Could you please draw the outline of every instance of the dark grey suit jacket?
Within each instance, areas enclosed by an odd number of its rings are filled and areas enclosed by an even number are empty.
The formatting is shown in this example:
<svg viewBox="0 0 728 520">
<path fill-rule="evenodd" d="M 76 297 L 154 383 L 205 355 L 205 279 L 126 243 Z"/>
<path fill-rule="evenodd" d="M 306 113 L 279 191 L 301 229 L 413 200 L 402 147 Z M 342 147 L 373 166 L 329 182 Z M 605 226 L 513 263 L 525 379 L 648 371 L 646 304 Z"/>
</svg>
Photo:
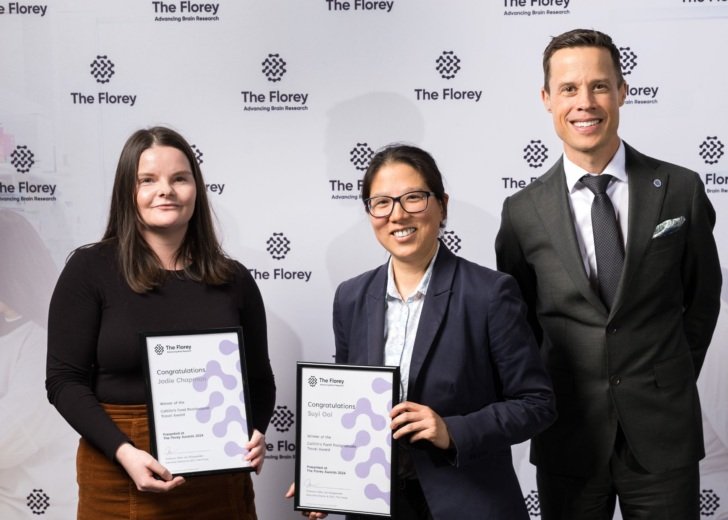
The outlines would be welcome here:
<svg viewBox="0 0 728 520">
<path fill-rule="evenodd" d="M 408 400 L 429 406 L 444 419 L 456 448 L 455 456 L 426 442 L 415 443 L 410 453 L 434 520 L 469 519 L 513 520 L 529 518 L 512 463 L 510 445 L 526 440 L 549 425 L 554 419 L 553 392 L 525 316 L 526 310 L 515 281 L 511 277 L 459 258 L 441 244 L 423 306 L 412 355 Z M 340 284 L 335 295 L 333 318 L 337 362 L 362 365 L 383 365 L 387 264 Z"/>
<path fill-rule="evenodd" d="M 629 190 L 629 216 L 625 263 L 614 306 L 609 313 L 589 283 L 578 247 L 569 202 L 562 159 L 543 176 L 504 201 L 501 226 L 496 242 L 498 268 L 516 277 L 529 307 L 529 319 L 541 346 L 541 354 L 552 377 L 557 399 L 558 421 L 532 441 L 531 461 L 551 473 L 587 476 L 596 465 L 605 464 L 613 450 L 618 422 L 637 461 L 650 472 L 661 472 L 685 466 L 704 457 L 701 416 L 696 381 L 719 314 L 721 274 L 713 233 L 715 215 L 698 174 L 681 167 L 650 158 L 625 145 Z M 657 225 L 671 219 L 679 219 L 666 234 L 653 238 Z"/>
</svg>

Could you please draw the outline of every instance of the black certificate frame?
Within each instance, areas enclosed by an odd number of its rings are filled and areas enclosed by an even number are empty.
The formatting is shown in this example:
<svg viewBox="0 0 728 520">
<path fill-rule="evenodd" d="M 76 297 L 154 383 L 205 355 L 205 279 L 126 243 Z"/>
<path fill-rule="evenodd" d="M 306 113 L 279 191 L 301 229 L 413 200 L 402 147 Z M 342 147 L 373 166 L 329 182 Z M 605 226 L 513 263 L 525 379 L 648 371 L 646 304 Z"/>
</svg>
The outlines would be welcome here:
<svg viewBox="0 0 728 520">
<path fill-rule="evenodd" d="M 387 417 L 386 428 L 389 435 L 388 441 L 390 466 L 389 471 L 389 508 L 388 512 L 358 508 L 346 507 L 346 502 L 332 506 L 328 506 L 321 503 L 313 503 L 303 500 L 303 486 L 309 484 L 303 482 L 302 463 L 304 450 L 307 450 L 307 439 L 302 438 L 304 431 L 309 431 L 310 416 L 302 401 L 304 385 L 314 386 L 321 385 L 324 378 L 331 384 L 332 377 L 325 378 L 322 374 L 357 372 L 365 372 L 373 377 L 380 376 L 391 382 L 390 409 L 400 401 L 400 374 L 399 367 L 393 366 L 369 366 L 326 363 L 297 362 L 297 384 L 296 401 L 297 411 L 296 440 L 297 454 L 295 464 L 295 480 L 294 511 L 317 511 L 335 514 L 355 514 L 381 518 L 393 518 L 396 507 L 398 482 L 397 477 L 397 469 L 398 465 L 396 443 L 389 428 L 389 409 L 377 411 Z M 304 379 L 304 372 L 307 370 L 316 372 Z M 365 396 L 369 389 L 362 389 L 361 394 Z M 321 427 L 325 434 L 331 430 Z M 335 397 L 336 386 L 331 388 Z M 351 465 L 355 466 L 355 461 L 351 460 Z M 341 385 L 345 384 L 342 380 Z"/>
<path fill-rule="evenodd" d="M 163 345 L 159 342 L 164 338 L 178 338 L 181 342 L 186 338 L 192 338 L 206 335 L 211 336 L 223 334 L 234 335 L 237 339 L 237 349 L 231 350 L 232 359 L 238 362 L 240 371 L 224 374 L 228 377 L 234 376 L 243 398 L 234 404 L 244 413 L 247 429 L 248 442 L 252 437 L 253 433 L 252 419 L 244 345 L 243 332 L 241 326 L 204 329 L 155 331 L 149 332 L 139 332 L 139 337 L 142 350 L 149 429 L 151 454 L 176 476 L 194 476 L 233 473 L 240 472 L 252 472 L 254 468 L 240 456 L 240 465 L 227 466 L 223 468 L 214 467 L 206 467 L 202 469 L 175 472 L 159 459 L 160 452 L 165 446 L 164 439 L 160 439 L 155 417 L 155 412 L 157 405 L 153 380 L 151 372 L 151 362 L 152 356 L 157 356 L 157 360 L 163 355 L 158 351 L 169 352 L 188 345 L 176 343 L 172 345 Z"/>
</svg>

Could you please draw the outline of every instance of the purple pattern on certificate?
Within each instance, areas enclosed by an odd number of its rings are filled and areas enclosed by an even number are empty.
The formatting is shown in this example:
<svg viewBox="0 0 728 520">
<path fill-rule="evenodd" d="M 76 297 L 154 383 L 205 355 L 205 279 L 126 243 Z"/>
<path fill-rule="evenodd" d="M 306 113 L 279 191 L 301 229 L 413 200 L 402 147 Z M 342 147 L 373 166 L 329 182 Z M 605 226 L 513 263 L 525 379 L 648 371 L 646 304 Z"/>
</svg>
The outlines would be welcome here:
<svg viewBox="0 0 728 520">
<path fill-rule="evenodd" d="M 341 415 L 341 424 L 347 429 L 354 429 L 358 418 L 362 416 L 367 417 L 375 430 L 382 431 L 386 436 L 385 441 L 387 445 L 391 447 L 391 434 L 387 426 L 389 416 L 374 412 L 371 401 L 365 398 L 357 400 L 355 411 Z M 385 470 L 387 478 L 391 480 L 391 465 L 387 454 L 379 447 L 370 449 L 367 459 L 355 466 L 355 474 L 361 479 L 368 477 L 373 467 L 379 465 Z M 343 460 L 349 461 L 353 460 L 360 449 L 369 445 L 371 440 L 369 434 L 363 430 L 356 432 L 354 443 L 341 448 L 340 455 Z M 369 483 L 364 487 L 364 495 L 371 500 L 382 500 L 389 505 L 392 496 L 389 489 L 381 490 L 375 484 Z M 381 394 L 392 391 L 392 383 L 382 378 L 377 378 L 372 381 L 371 389 L 376 393 Z M 390 399 L 387 403 L 388 412 L 393 407 Z"/>
<path fill-rule="evenodd" d="M 231 425 L 237 423 L 247 436 L 248 426 L 246 418 L 241 413 L 241 408 L 234 406 L 224 406 L 225 399 L 223 394 L 219 391 L 212 391 L 208 397 L 208 405 L 196 411 L 196 418 L 199 423 L 209 423 L 214 415 L 219 417 L 221 412 L 225 415 L 212 424 L 211 430 L 213 435 L 218 438 L 224 438 L 231 432 L 232 437 L 225 445 L 224 452 L 231 457 L 237 457 L 248 453 L 237 433 L 237 429 L 230 429 Z M 205 392 L 216 378 L 220 383 L 226 390 L 235 390 L 239 385 L 239 377 L 226 372 L 218 361 L 214 360 L 207 361 L 205 377 L 194 379 L 193 388 L 199 392 Z M 226 339 L 221 341 L 218 346 L 219 352 L 227 356 L 238 351 L 238 344 Z M 243 387 L 237 395 L 240 402 L 245 403 Z M 241 364 L 239 360 L 235 364 L 235 369 L 240 375 L 241 371 Z"/>
<path fill-rule="evenodd" d="M 201 408 L 196 412 L 196 417 L 199 423 L 206 423 L 210 420 L 213 410 L 224 402 L 224 397 L 220 392 L 214 391 L 209 396 L 208 403 L 207 407 Z"/>
</svg>

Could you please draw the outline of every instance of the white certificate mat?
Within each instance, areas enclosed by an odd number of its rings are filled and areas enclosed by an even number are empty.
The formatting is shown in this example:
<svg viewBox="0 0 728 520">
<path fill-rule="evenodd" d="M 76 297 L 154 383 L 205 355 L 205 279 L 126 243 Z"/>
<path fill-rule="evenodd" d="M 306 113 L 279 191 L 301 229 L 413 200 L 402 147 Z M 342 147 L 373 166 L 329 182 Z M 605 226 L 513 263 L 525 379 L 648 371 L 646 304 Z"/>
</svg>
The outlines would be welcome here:
<svg viewBox="0 0 728 520">
<path fill-rule="evenodd" d="M 295 509 L 373 515 L 390 518 L 393 510 L 393 488 L 396 477 L 396 454 L 393 448 L 389 413 L 399 397 L 399 368 L 305 363 L 297 363 L 297 443 Z"/>
<path fill-rule="evenodd" d="M 231 328 L 189 332 L 140 333 L 146 366 L 148 405 L 152 454 L 174 475 L 188 475 L 251 470 L 250 463 L 243 459 L 247 452 L 245 447 L 252 433 L 250 418 L 246 371 L 241 328 Z"/>
</svg>

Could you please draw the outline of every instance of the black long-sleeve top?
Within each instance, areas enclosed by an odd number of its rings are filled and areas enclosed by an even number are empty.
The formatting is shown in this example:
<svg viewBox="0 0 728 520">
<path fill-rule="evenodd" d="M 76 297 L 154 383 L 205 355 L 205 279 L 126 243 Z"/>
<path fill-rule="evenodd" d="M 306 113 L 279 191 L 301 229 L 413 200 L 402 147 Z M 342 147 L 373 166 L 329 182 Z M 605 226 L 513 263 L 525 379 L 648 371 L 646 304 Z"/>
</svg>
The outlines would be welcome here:
<svg viewBox="0 0 728 520">
<path fill-rule="evenodd" d="M 264 433 L 271 418 L 275 401 L 275 384 L 268 354 L 265 310 L 258 287 L 246 268 L 237 262 L 234 278 L 228 284 L 215 286 L 190 280 L 177 273 L 170 273 L 160 288 L 141 294 L 133 292 L 120 273 L 116 247 L 110 244 L 98 244 L 74 252 L 58 280 L 50 305 L 48 330 L 47 387 L 49 400 L 74 429 L 112 460 L 118 447 L 129 440 L 110 419 L 99 403 L 142 404 L 146 402 L 142 352 L 138 332 L 177 331 L 242 326 L 250 396 L 253 427 Z"/>
</svg>

